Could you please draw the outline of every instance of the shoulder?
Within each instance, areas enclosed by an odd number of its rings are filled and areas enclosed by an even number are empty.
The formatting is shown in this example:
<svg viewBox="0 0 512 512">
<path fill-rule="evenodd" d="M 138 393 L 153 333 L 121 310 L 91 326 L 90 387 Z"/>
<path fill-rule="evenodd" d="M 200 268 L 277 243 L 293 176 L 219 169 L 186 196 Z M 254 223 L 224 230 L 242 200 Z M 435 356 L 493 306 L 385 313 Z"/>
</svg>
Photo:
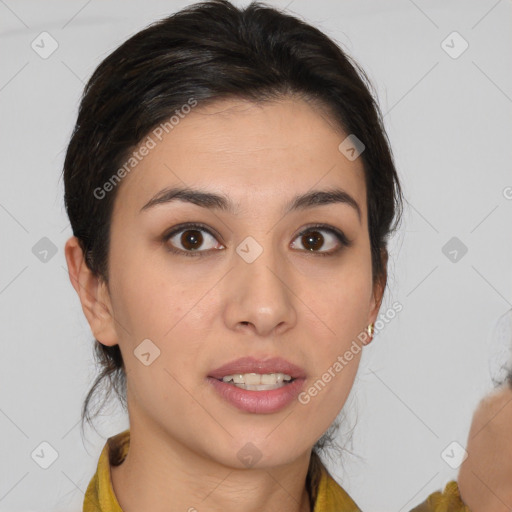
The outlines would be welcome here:
<svg viewBox="0 0 512 512">
<path fill-rule="evenodd" d="M 451 481 L 445 485 L 444 491 L 437 491 L 433 493 L 422 503 L 411 510 L 410 512 L 471 512 L 469 508 L 464 503 L 460 495 L 460 491 L 456 481 Z"/>
<path fill-rule="evenodd" d="M 83 512 L 123 512 L 113 490 L 110 470 L 112 466 L 119 465 L 124 459 L 128 451 L 130 438 L 130 431 L 128 429 L 107 439 L 99 457 L 96 472 L 89 483 L 84 496 L 83 508 Z"/>
<path fill-rule="evenodd" d="M 346 492 L 329 473 L 327 469 L 322 464 L 321 469 L 321 475 L 319 480 L 317 494 L 314 507 L 313 512 L 361 512 L 361 510 Z"/>
</svg>

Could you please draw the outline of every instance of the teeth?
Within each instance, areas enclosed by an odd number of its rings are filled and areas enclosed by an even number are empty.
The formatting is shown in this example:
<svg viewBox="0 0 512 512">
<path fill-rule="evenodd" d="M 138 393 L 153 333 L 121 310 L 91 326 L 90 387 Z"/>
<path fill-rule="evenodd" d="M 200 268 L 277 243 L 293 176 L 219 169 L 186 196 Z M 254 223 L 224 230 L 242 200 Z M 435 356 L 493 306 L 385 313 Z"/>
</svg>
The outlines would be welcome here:
<svg viewBox="0 0 512 512">
<path fill-rule="evenodd" d="M 247 373 L 243 374 L 234 374 L 223 377 L 222 382 L 231 383 L 245 389 L 264 390 L 277 388 L 292 380 L 291 376 L 286 374 L 280 373 L 261 374 L 255 373 Z"/>
</svg>

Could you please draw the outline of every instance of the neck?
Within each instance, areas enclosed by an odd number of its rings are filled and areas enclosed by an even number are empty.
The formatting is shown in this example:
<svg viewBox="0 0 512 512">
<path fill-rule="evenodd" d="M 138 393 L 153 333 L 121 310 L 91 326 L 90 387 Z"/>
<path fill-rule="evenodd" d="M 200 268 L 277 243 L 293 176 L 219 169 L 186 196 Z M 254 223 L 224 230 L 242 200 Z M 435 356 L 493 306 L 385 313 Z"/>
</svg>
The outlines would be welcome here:
<svg viewBox="0 0 512 512">
<path fill-rule="evenodd" d="M 114 492 L 123 512 L 133 512 L 150 509 L 154 512 L 189 512 L 221 510 L 225 512 L 258 512 L 262 510 L 269 512 L 311 512 L 309 495 L 306 486 L 306 481 L 311 453 L 306 453 L 290 463 L 268 468 L 246 468 L 242 469 L 230 467 L 192 451 L 164 433 L 149 435 L 135 423 L 130 425 L 130 444 L 127 456 L 121 465 L 111 467 L 111 476 Z"/>
</svg>

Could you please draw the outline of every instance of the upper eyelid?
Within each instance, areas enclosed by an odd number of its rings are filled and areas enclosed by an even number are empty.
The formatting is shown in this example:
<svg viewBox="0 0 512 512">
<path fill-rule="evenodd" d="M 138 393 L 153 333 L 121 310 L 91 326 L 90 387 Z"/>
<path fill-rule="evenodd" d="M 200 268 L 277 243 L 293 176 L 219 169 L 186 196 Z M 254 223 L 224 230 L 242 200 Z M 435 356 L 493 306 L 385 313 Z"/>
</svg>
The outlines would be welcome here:
<svg viewBox="0 0 512 512">
<path fill-rule="evenodd" d="M 202 223 L 184 223 L 186 224 L 176 226 L 172 228 L 164 234 L 163 238 L 168 239 L 173 236 L 183 231 L 193 229 L 197 229 L 208 232 L 212 236 L 217 239 L 223 237 L 221 235 L 211 228 L 201 224 Z"/>
</svg>

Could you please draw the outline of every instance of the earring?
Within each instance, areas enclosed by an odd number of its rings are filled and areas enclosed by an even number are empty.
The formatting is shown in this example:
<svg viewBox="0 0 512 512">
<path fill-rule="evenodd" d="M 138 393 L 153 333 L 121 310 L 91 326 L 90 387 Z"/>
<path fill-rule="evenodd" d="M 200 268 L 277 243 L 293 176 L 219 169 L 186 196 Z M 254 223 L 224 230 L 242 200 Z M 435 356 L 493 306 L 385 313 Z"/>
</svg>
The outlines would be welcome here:
<svg viewBox="0 0 512 512">
<path fill-rule="evenodd" d="M 374 324 L 372 323 L 367 326 L 367 335 L 368 333 L 367 341 L 363 342 L 363 345 L 368 345 L 372 340 L 374 329 Z"/>
</svg>

